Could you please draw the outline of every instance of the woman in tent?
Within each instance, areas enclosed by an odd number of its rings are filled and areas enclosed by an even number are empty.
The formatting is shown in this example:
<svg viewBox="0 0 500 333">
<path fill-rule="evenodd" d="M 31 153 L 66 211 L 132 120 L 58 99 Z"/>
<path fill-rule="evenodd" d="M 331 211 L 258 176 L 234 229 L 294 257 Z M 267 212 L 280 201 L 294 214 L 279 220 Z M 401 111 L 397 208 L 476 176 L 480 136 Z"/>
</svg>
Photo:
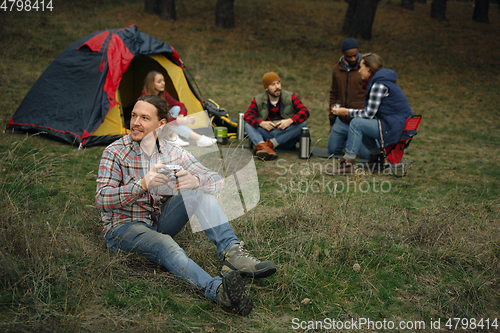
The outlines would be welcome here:
<svg viewBox="0 0 500 333">
<path fill-rule="evenodd" d="M 206 147 L 211 146 L 217 141 L 204 135 L 198 134 L 185 125 L 194 124 L 195 118 L 187 116 L 187 111 L 185 105 L 172 97 L 165 89 L 165 81 L 164 77 L 160 72 L 152 71 L 145 76 L 143 91 L 141 96 L 148 95 L 156 95 L 165 100 L 170 108 L 170 114 L 177 123 L 177 126 L 172 126 L 172 131 L 177 134 L 171 142 L 180 146 L 186 146 L 190 144 L 186 141 L 183 140 L 179 137 L 194 139 L 199 147 Z"/>
<path fill-rule="evenodd" d="M 373 171 L 375 167 L 383 168 L 384 158 L 376 141 L 377 139 L 383 148 L 398 141 L 407 119 L 414 116 L 404 93 L 396 83 L 398 75 L 392 70 L 383 68 L 382 60 L 377 54 L 369 53 L 362 55 L 359 72 L 366 85 L 365 109 L 333 108 L 332 113 L 336 115 L 348 115 L 353 118 L 349 125 L 349 129 L 345 153 L 338 166 L 332 169 L 327 168 L 325 173 L 330 175 L 339 174 L 353 174 L 355 158 L 362 142 L 370 150 L 370 158 L 368 165 Z"/>
</svg>

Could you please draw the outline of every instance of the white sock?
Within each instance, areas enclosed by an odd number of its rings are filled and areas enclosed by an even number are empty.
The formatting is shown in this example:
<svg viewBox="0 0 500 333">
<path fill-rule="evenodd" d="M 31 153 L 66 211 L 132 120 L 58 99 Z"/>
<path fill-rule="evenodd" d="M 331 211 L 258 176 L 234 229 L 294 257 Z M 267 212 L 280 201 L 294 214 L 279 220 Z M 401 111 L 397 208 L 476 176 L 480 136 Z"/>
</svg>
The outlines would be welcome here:
<svg viewBox="0 0 500 333">
<path fill-rule="evenodd" d="M 346 160 L 355 160 L 356 156 L 357 155 L 353 155 L 351 154 L 345 153 L 344 158 Z"/>
<path fill-rule="evenodd" d="M 273 148 L 275 148 L 280 144 L 275 140 L 277 139 L 273 138 L 269 140 L 273 143 Z"/>
</svg>

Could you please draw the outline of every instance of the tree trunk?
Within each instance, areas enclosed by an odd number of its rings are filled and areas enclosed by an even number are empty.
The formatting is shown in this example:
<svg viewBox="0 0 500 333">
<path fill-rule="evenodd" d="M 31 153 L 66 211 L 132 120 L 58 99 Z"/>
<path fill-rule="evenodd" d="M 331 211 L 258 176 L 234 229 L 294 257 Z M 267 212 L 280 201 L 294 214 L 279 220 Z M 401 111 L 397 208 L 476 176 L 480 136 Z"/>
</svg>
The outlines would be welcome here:
<svg viewBox="0 0 500 333">
<path fill-rule="evenodd" d="M 401 0 L 401 7 L 405 9 L 412 10 L 414 10 L 414 0 Z"/>
<path fill-rule="evenodd" d="M 372 36 L 372 28 L 379 0 L 346 0 L 348 6 L 344 20 L 343 33 L 354 38 L 359 37 L 366 40 L 370 40 Z"/>
<path fill-rule="evenodd" d="M 216 7 L 216 26 L 226 28 L 235 28 L 234 7 L 234 0 L 217 0 Z"/>
<path fill-rule="evenodd" d="M 158 14 L 161 20 L 174 20 L 176 19 L 175 0 L 158 0 L 159 4 L 159 10 Z"/>
<path fill-rule="evenodd" d="M 401 7 L 405 9 L 412 10 L 414 10 L 414 0 L 401 0 Z"/>
<path fill-rule="evenodd" d="M 475 0 L 475 3 L 473 15 L 473 21 L 484 23 L 489 23 L 488 15 L 489 5 L 489 0 Z"/>
<path fill-rule="evenodd" d="M 149 14 L 157 15 L 163 20 L 176 20 L 175 0 L 144 0 L 144 11 Z"/>
<path fill-rule="evenodd" d="M 159 7 L 158 0 L 145 0 L 144 3 L 144 11 L 149 14 L 153 14 L 156 15 L 159 11 Z"/>
<path fill-rule="evenodd" d="M 431 18 L 434 18 L 440 20 L 446 20 L 446 10 L 447 0 L 433 0 L 431 6 Z"/>
</svg>

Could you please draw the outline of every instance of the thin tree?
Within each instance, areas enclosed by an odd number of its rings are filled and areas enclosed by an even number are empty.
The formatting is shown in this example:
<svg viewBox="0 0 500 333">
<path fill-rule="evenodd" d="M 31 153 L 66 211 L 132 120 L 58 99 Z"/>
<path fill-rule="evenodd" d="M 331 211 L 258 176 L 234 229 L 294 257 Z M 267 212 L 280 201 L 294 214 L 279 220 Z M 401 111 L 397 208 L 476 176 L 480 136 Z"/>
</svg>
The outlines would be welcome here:
<svg viewBox="0 0 500 333">
<path fill-rule="evenodd" d="M 446 20 L 446 12 L 447 0 L 433 0 L 431 6 L 431 18 L 434 18 L 440 20 Z"/>
<path fill-rule="evenodd" d="M 401 0 L 401 7 L 405 9 L 412 10 L 414 10 L 414 0 Z"/>
<path fill-rule="evenodd" d="M 484 23 L 489 23 L 488 13 L 489 7 L 489 0 L 475 0 L 475 3 L 473 15 L 473 21 Z"/>
<path fill-rule="evenodd" d="M 216 26 L 226 28 L 235 28 L 234 5 L 234 0 L 217 0 L 215 13 L 216 15 L 216 23 L 215 21 Z"/>
<path fill-rule="evenodd" d="M 157 15 L 163 20 L 176 20 L 175 0 L 144 0 L 144 11 L 149 14 Z"/>
<path fill-rule="evenodd" d="M 345 0 L 348 4 L 344 21 L 343 30 L 344 34 L 355 38 L 360 37 L 366 40 L 370 40 L 372 36 L 372 28 L 374 21 L 375 15 L 379 0 Z"/>
<path fill-rule="evenodd" d="M 158 0 L 145 0 L 144 3 L 144 11 L 149 14 L 156 15 L 159 11 L 159 9 Z"/>
</svg>

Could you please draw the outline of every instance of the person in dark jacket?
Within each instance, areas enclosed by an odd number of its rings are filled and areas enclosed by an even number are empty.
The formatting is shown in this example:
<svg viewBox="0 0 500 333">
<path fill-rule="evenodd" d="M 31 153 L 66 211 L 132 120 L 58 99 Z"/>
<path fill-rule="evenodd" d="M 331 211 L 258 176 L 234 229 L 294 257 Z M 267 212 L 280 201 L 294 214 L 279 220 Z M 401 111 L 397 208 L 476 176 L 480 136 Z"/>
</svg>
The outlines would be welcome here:
<svg viewBox="0 0 500 333">
<path fill-rule="evenodd" d="M 364 107 L 366 89 L 359 72 L 359 64 L 361 60 L 361 56 L 357 42 L 351 38 L 347 38 L 341 43 L 342 56 L 338 62 L 334 67 L 332 73 L 332 84 L 330 92 L 329 115 L 331 130 L 328 141 L 328 153 L 336 155 L 342 154 L 348 137 L 349 124 L 352 118 L 348 115 L 338 116 L 332 113 L 335 104 L 345 108 L 360 109 Z M 362 144 L 357 154 L 364 159 L 369 159 L 369 150 Z"/>
<path fill-rule="evenodd" d="M 369 53 L 362 56 L 359 72 L 363 80 L 367 81 L 366 101 L 364 109 L 334 108 L 333 113 L 337 115 L 348 115 L 353 118 L 349 125 L 349 130 L 345 153 L 338 166 L 326 169 L 327 174 L 353 174 L 356 153 L 363 142 L 374 158 L 369 161 L 369 167 L 380 166 L 383 162 L 383 155 L 380 149 L 397 142 L 407 119 L 413 115 L 412 111 L 404 93 L 396 83 L 398 75 L 392 70 L 383 68 L 382 60 L 377 54 Z M 377 144 L 376 140 L 380 141 L 381 147 Z"/>
</svg>

